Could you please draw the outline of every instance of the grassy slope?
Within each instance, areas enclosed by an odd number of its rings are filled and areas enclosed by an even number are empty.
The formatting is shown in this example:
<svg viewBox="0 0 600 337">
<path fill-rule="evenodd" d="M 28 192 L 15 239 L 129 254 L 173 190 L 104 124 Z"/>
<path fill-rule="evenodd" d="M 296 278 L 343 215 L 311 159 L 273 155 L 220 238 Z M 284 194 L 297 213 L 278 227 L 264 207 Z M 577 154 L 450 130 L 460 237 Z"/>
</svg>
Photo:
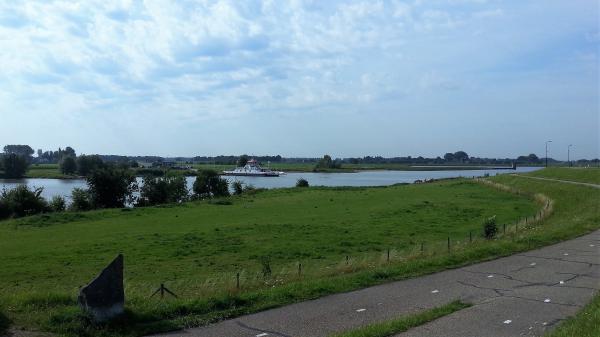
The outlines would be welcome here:
<svg viewBox="0 0 600 337">
<path fill-rule="evenodd" d="M 0 243 L 6 252 L 0 259 L 5 268 L 1 286 L 16 291 L 27 291 L 43 283 L 47 290 L 66 291 L 82 284 L 118 252 L 123 252 L 128 260 L 128 280 L 131 284 L 153 286 L 162 281 L 188 280 L 242 270 L 259 270 L 261 257 L 270 256 L 272 266 L 286 266 L 297 261 L 304 261 L 307 266 L 336 264 L 346 255 L 356 256 L 363 253 L 412 247 L 421 242 L 443 241 L 448 235 L 463 240 L 470 230 L 479 232 L 482 219 L 496 214 L 500 222 L 508 222 L 520 216 L 534 214 L 536 206 L 528 201 L 465 181 L 454 181 L 435 184 L 400 186 L 385 188 L 350 188 L 344 189 L 322 188 L 273 190 L 233 200 L 233 206 L 196 203 L 173 207 L 137 209 L 126 212 L 118 210 L 94 212 L 83 214 L 53 214 L 0 223 Z M 160 276 L 147 271 L 161 270 Z M 193 293 L 193 287 L 186 291 Z"/>
<path fill-rule="evenodd" d="M 556 168 L 554 167 L 529 173 L 528 175 L 537 177 L 550 178 L 573 181 L 591 183 L 596 184 L 600 184 L 600 168 Z"/>
<path fill-rule="evenodd" d="M 270 306 L 355 288 L 375 282 L 381 282 L 381 275 L 372 280 L 368 274 L 337 283 L 329 281 L 328 267 L 336 268 L 347 254 L 356 258 L 389 249 L 413 248 L 419 242 L 444 242 L 447 235 L 464 242 L 470 230 L 479 232 L 482 219 L 496 214 L 501 222 L 511 221 L 522 215 L 532 215 L 537 207 L 531 201 L 463 180 L 431 184 L 395 186 L 384 188 L 318 188 L 273 190 L 233 200 L 233 206 L 198 203 L 173 207 L 138 209 L 130 211 L 112 210 L 75 214 L 71 213 L 32 217 L 0 223 L 0 244 L 7 253 L 0 256 L 0 262 L 4 267 L 0 285 L 6 292 L 0 300 L 16 308 L 10 314 L 18 324 L 31 327 L 45 326 L 50 330 L 83 332 L 66 327 L 71 323 L 57 323 L 62 314 L 76 312 L 73 300 L 79 286 L 84 284 L 118 252 L 125 253 L 127 290 L 130 306 L 136 312 L 151 315 L 150 321 L 162 321 L 167 317 L 176 318 L 175 324 L 198 324 L 214 318 L 263 309 Z M 269 256 L 275 274 L 285 267 L 293 268 L 296 261 L 302 261 L 306 273 L 320 280 L 306 289 L 283 288 L 282 292 L 260 293 L 264 285 L 250 288 L 246 298 L 236 300 L 238 309 L 231 310 L 221 287 L 216 289 L 207 286 L 206 279 L 241 270 L 258 271 L 260 256 Z M 148 301 L 147 296 L 163 281 L 179 295 L 192 301 L 173 301 L 166 307 L 156 306 L 156 301 Z M 170 326 L 137 327 L 125 333 L 133 335 Z M 217 302 L 209 301 L 218 292 Z M 49 315 L 55 317 L 50 324 L 47 320 Z"/>
</svg>

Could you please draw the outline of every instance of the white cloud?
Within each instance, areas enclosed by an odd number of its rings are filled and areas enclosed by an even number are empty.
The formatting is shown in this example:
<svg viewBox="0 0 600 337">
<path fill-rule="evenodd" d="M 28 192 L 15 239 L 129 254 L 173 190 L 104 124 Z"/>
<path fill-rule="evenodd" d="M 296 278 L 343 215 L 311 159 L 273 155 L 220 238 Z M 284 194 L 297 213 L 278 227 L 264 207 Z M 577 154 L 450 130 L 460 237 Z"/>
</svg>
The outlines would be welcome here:
<svg viewBox="0 0 600 337">
<path fill-rule="evenodd" d="M 150 117 L 167 125 L 185 122 L 199 122 L 251 118 L 269 115 L 297 115 L 326 112 L 333 115 L 351 114 L 357 111 L 391 111 L 393 106 L 409 105 L 411 99 L 444 89 L 465 90 L 465 83 L 481 83 L 483 74 L 515 61 L 524 65 L 524 52 L 555 43 L 557 32 L 550 29 L 554 23 L 540 16 L 534 5 L 477 0 L 391 1 L 209 1 L 41 1 L 17 2 L 0 0 L 0 113 L 13 119 L 22 111 L 47 116 L 49 110 L 67 120 L 76 116 L 121 116 Z M 578 28 L 581 10 L 567 16 L 572 28 L 559 34 L 577 33 L 590 43 L 598 39 L 597 27 Z M 572 70 L 582 63 L 587 71 L 598 53 L 588 49 L 574 50 L 570 46 Z M 546 8 L 559 13 L 570 6 L 554 3 Z M 536 30 L 527 29 L 535 21 Z"/>
</svg>

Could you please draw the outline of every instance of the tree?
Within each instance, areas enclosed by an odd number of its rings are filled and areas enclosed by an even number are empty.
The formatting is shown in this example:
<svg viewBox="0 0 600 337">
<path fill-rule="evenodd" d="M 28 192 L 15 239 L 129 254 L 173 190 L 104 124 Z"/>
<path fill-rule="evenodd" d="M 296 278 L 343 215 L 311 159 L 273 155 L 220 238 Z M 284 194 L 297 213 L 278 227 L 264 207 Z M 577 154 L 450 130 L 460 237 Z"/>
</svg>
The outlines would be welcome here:
<svg viewBox="0 0 600 337">
<path fill-rule="evenodd" d="M 145 177 L 140 192 L 140 198 L 138 202 L 138 206 L 146 206 L 170 203 L 176 203 L 185 201 L 188 197 L 188 190 L 187 190 L 185 177 L 181 176 L 176 176 L 174 177 L 157 178 L 155 177 Z"/>
<path fill-rule="evenodd" d="M 538 156 L 532 153 L 528 155 L 528 161 L 531 163 L 539 163 L 540 161 L 541 160 L 537 157 Z"/>
<path fill-rule="evenodd" d="M 469 157 L 467 153 L 463 151 L 458 151 L 454 153 L 454 160 L 462 162 L 468 161 Z"/>
<path fill-rule="evenodd" d="M 34 150 L 28 145 L 5 145 L 3 149 L 5 154 L 16 154 L 28 158 L 32 155 L 34 154 Z"/>
<path fill-rule="evenodd" d="M 444 160 L 448 162 L 453 162 L 455 160 L 454 155 L 453 153 L 446 153 L 444 156 Z"/>
<path fill-rule="evenodd" d="M 212 170 L 202 170 L 198 175 L 193 185 L 193 191 L 196 196 L 201 199 L 216 197 L 229 196 L 228 182 L 224 179 L 220 177 L 216 171 Z"/>
<path fill-rule="evenodd" d="M 25 174 L 29 165 L 28 159 L 24 156 L 13 153 L 2 155 L 2 165 L 4 172 L 4 177 L 12 179 L 17 179 L 22 178 Z"/>
<path fill-rule="evenodd" d="M 332 169 L 341 168 L 341 162 L 338 160 L 332 160 L 331 156 L 330 156 L 326 154 L 317 164 L 314 169 Z"/>
<path fill-rule="evenodd" d="M 70 156 L 66 156 L 65 158 L 64 156 L 60 163 L 60 169 L 63 174 L 70 175 L 74 174 L 76 172 L 77 168 L 76 160 L 72 157 Z"/>
<path fill-rule="evenodd" d="M 86 179 L 92 204 L 97 208 L 119 208 L 123 207 L 128 203 L 133 202 L 133 192 L 137 189 L 137 185 L 135 175 L 129 170 L 122 169 L 111 166 L 95 170 L 90 173 Z"/>
<path fill-rule="evenodd" d="M 244 154 L 240 156 L 237 162 L 237 166 L 240 167 L 242 167 L 246 165 L 249 159 L 248 155 Z"/>
<path fill-rule="evenodd" d="M 104 167 L 104 163 L 101 158 L 97 155 L 81 155 L 76 159 L 77 166 L 77 170 L 78 174 L 82 176 L 86 176 L 95 170 Z"/>
<path fill-rule="evenodd" d="M 68 156 L 75 158 L 76 157 L 76 153 L 74 149 L 69 146 L 67 146 L 65 150 L 62 151 L 62 155 L 63 157 Z"/>
</svg>

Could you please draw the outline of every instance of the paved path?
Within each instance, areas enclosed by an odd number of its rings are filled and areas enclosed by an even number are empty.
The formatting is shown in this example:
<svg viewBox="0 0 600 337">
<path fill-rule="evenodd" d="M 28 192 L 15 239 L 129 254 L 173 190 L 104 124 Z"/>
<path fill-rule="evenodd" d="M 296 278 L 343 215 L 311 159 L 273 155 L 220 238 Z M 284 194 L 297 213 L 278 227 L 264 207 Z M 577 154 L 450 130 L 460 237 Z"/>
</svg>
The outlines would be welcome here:
<svg viewBox="0 0 600 337">
<path fill-rule="evenodd" d="M 530 176 L 518 174 L 513 174 L 513 176 L 515 176 L 532 179 L 549 181 L 556 182 L 572 184 L 591 187 L 600 189 L 600 185 L 596 184 L 581 182 L 572 181 L 566 180 L 553 179 L 549 178 L 537 177 Z"/>
<path fill-rule="evenodd" d="M 164 336 L 204 337 L 325 337 L 333 333 L 439 306 L 459 298 L 475 305 L 469 308 L 416 328 L 400 336 L 478 337 L 523 336 L 540 336 L 546 330 L 582 308 L 600 288 L 600 230 L 591 234 L 540 249 L 466 267 L 450 270 L 412 279 L 385 284 L 351 292 L 328 296 L 315 300 L 294 304 L 218 323 L 205 327 L 167 334 Z"/>
</svg>

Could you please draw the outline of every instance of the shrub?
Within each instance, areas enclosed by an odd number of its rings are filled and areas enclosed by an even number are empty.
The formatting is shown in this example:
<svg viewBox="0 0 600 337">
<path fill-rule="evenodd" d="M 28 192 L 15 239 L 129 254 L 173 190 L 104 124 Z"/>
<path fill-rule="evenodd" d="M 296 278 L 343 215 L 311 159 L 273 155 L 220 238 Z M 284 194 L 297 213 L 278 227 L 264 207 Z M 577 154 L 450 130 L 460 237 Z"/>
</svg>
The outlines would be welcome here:
<svg viewBox="0 0 600 337">
<path fill-rule="evenodd" d="M 204 170 L 199 172 L 194 183 L 193 188 L 194 193 L 197 198 L 202 199 L 216 197 L 229 196 L 228 183 L 225 179 L 220 177 L 216 171 L 212 170 Z"/>
<path fill-rule="evenodd" d="M 89 193 L 93 206 L 97 208 L 122 208 L 127 203 L 133 202 L 133 192 L 138 189 L 134 174 L 128 169 L 124 169 L 111 166 L 95 170 L 90 173 L 86 179 L 89 189 Z"/>
<path fill-rule="evenodd" d="M 3 205 L 4 211 L 11 216 L 19 217 L 42 213 L 48 210 L 48 206 L 46 200 L 41 195 L 43 188 L 35 188 L 31 190 L 25 185 L 20 185 L 10 190 L 3 190 L 0 196 L 0 199 Z"/>
<path fill-rule="evenodd" d="M 186 185 L 186 179 L 182 176 L 178 176 L 176 177 L 157 178 L 155 177 L 145 177 L 144 182 L 140 190 L 140 198 L 138 202 L 138 206 L 155 205 L 169 203 L 184 202 L 188 197 L 188 191 Z"/>
<path fill-rule="evenodd" d="M 242 182 L 236 180 L 232 183 L 233 193 L 235 195 L 240 195 L 243 193 L 244 189 Z"/>
<path fill-rule="evenodd" d="M 71 197 L 72 201 L 70 207 L 71 210 L 76 211 L 84 211 L 91 210 L 93 207 L 89 193 L 87 190 L 80 188 L 74 188 L 71 193 Z"/>
<path fill-rule="evenodd" d="M 486 239 L 493 239 L 496 235 L 498 231 L 498 230 L 496 222 L 496 216 L 494 216 L 489 218 L 484 221 L 484 235 Z"/>
<path fill-rule="evenodd" d="M 299 178 L 296 183 L 296 187 L 309 187 L 309 183 L 306 179 L 302 178 Z"/>
<path fill-rule="evenodd" d="M 65 199 L 61 196 L 54 196 L 51 200 L 49 204 L 49 208 L 54 212 L 61 212 L 65 211 L 66 207 L 66 203 Z"/>
</svg>

